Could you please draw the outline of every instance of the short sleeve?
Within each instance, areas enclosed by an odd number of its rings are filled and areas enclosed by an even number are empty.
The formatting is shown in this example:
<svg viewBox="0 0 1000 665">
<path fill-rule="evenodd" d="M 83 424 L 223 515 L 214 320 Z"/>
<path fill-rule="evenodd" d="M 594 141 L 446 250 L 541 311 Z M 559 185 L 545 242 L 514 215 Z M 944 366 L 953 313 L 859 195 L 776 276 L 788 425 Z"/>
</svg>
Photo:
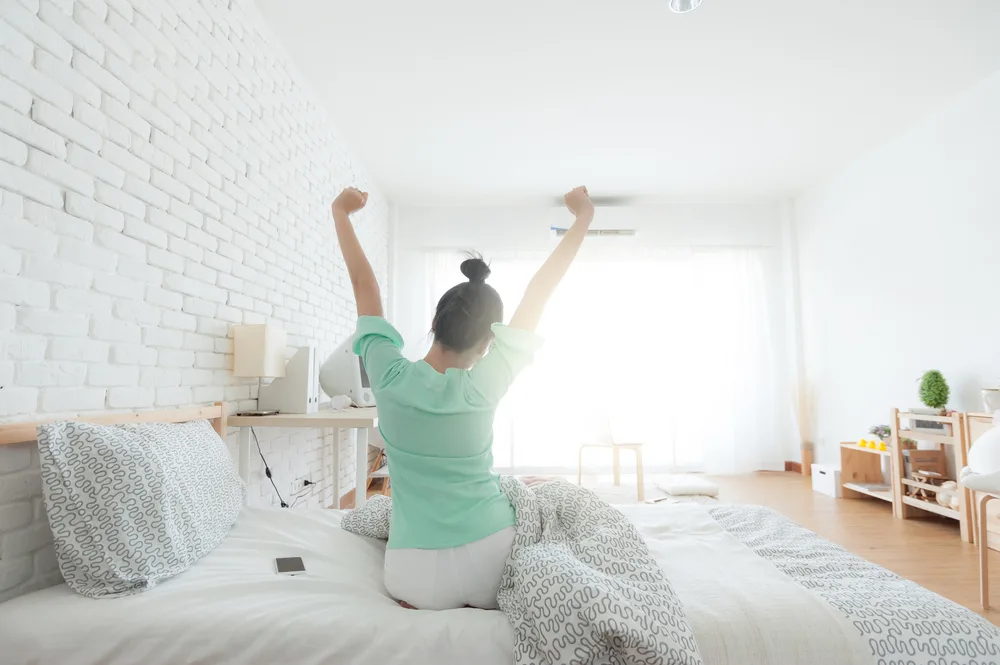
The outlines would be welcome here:
<svg viewBox="0 0 1000 665">
<path fill-rule="evenodd" d="M 398 374 L 400 369 L 408 362 L 402 355 L 401 350 L 403 343 L 402 335 L 383 317 L 361 316 L 358 320 L 356 332 L 353 339 L 353 350 L 362 360 L 374 388 L 379 389 L 387 385 Z"/>
<path fill-rule="evenodd" d="M 494 337 L 489 353 L 471 369 L 468 375 L 472 388 L 480 398 L 491 404 L 497 404 L 507 392 L 514 380 L 534 359 L 535 354 L 543 345 L 542 338 L 529 331 L 508 327 L 499 323 L 492 326 Z"/>
</svg>

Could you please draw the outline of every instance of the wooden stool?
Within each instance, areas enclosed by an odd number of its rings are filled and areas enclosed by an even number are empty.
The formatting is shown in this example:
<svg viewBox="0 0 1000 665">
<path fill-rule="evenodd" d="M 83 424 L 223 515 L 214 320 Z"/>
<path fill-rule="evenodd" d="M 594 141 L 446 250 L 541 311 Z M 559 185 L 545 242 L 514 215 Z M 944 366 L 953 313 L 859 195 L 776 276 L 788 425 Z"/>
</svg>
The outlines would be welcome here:
<svg viewBox="0 0 1000 665">
<path fill-rule="evenodd" d="M 644 476 L 642 458 L 642 443 L 616 443 L 612 441 L 582 444 L 579 451 L 578 468 L 578 484 L 582 486 L 582 461 L 584 449 L 589 447 L 598 448 L 611 448 L 613 452 L 613 478 L 615 486 L 620 486 L 620 451 L 624 449 L 634 452 L 636 463 L 637 494 L 639 503 L 644 503 Z"/>
</svg>

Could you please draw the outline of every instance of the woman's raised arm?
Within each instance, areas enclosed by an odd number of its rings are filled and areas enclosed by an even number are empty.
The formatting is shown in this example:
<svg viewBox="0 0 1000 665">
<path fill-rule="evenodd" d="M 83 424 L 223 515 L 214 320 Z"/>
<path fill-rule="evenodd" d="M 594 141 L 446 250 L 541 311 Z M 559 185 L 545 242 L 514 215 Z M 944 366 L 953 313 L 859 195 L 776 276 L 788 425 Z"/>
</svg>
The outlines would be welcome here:
<svg viewBox="0 0 1000 665">
<path fill-rule="evenodd" d="M 357 315 L 362 316 L 375 316 L 380 317 L 384 316 L 379 286 L 374 272 L 361 246 L 350 220 L 350 215 L 362 209 L 367 204 L 368 194 L 352 187 L 344 190 L 337 197 L 331 207 L 339 244 L 346 263 L 357 305 Z"/>
<path fill-rule="evenodd" d="M 509 327 L 531 331 L 535 330 L 550 296 L 559 284 L 578 253 L 594 215 L 594 207 L 591 201 L 586 187 L 577 187 L 565 195 L 564 200 L 567 208 L 577 217 L 556 248 L 531 280 L 510 322 Z"/>
</svg>

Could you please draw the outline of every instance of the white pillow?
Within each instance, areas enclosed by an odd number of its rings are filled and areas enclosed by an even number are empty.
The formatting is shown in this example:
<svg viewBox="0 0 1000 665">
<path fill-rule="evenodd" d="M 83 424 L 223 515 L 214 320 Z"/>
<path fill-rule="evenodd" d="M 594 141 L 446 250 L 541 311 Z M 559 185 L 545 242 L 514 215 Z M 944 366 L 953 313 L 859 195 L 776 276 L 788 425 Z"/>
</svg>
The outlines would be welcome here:
<svg viewBox="0 0 1000 665">
<path fill-rule="evenodd" d="M 78 593 L 92 598 L 128 595 L 144 591 L 164 580 L 182 572 L 224 540 L 242 508 L 246 490 L 221 439 L 206 420 L 179 424 L 100 425 L 61 421 L 39 426 L 38 439 L 44 500 L 60 569 L 67 584 Z"/>
<path fill-rule="evenodd" d="M 719 488 L 715 483 L 706 478 L 695 475 L 686 474 L 670 476 L 655 483 L 658 487 L 672 496 L 701 496 L 714 497 L 718 496 Z"/>
</svg>

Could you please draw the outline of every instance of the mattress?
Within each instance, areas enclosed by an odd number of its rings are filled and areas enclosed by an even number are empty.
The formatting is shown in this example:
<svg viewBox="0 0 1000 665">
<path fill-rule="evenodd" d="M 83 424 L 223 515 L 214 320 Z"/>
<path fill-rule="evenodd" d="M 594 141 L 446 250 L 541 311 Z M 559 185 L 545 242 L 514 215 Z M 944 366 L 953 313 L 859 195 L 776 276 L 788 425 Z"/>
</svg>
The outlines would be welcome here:
<svg viewBox="0 0 1000 665">
<path fill-rule="evenodd" d="M 76 665 L 293 664 L 510 664 L 513 634 L 502 612 L 468 609 L 431 613 L 400 608 L 387 594 L 382 583 L 383 544 L 341 531 L 339 511 L 246 509 L 223 544 L 186 572 L 145 593 L 118 599 L 91 600 L 60 585 L 0 604 L 0 660 L 5 665 Z M 857 626 L 824 592 L 809 588 L 810 580 L 795 579 L 802 563 L 768 558 L 774 550 L 787 559 L 795 554 L 767 544 L 767 538 L 786 538 L 787 524 L 740 517 L 739 508 L 710 508 L 697 503 L 621 506 L 639 530 L 683 602 L 704 662 L 711 665 L 780 664 L 843 665 L 881 662 Z M 882 575 L 898 586 L 900 601 L 919 591 L 934 613 L 968 619 L 971 630 L 996 631 L 970 612 L 873 566 L 860 572 L 856 565 L 850 577 L 866 585 Z M 278 577 L 273 570 L 274 557 L 302 556 L 309 574 L 301 577 Z M 827 591 L 849 589 L 852 582 L 832 580 Z M 976 636 L 983 645 L 995 635 Z M 998 662 L 991 658 L 956 662 Z"/>
</svg>

